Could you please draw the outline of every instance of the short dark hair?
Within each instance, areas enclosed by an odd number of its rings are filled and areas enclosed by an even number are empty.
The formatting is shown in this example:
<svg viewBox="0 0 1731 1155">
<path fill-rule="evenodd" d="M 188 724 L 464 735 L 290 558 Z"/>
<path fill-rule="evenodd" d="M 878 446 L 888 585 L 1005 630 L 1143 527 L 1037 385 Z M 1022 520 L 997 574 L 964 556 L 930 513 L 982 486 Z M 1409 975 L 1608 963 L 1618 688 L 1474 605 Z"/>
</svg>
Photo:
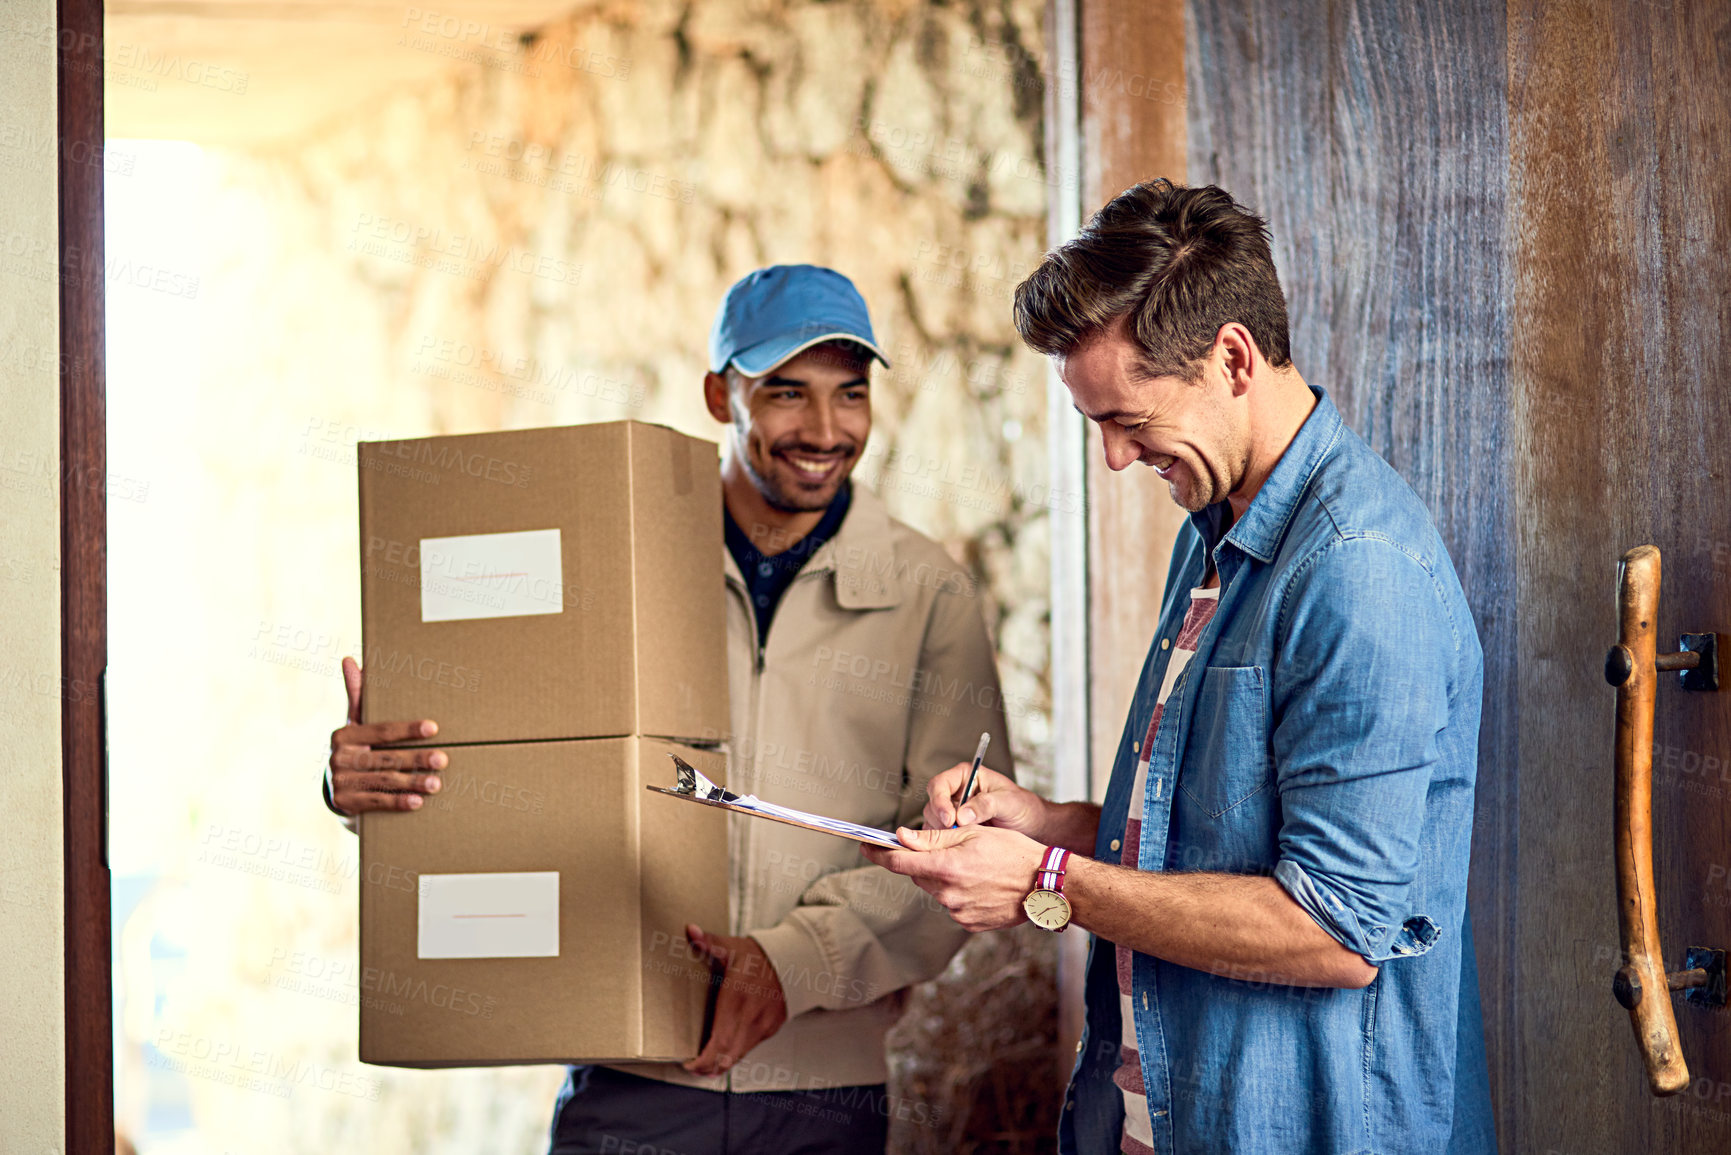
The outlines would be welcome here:
<svg viewBox="0 0 1731 1155">
<path fill-rule="evenodd" d="M 867 374 L 875 355 L 871 349 L 856 341 L 844 337 L 825 341 L 800 351 L 796 356 L 810 356 L 823 364 L 848 368 L 857 368 L 863 375 Z M 731 381 L 736 378 L 742 380 L 747 376 L 730 361 L 723 373 Z"/>
<path fill-rule="evenodd" d="M 1208 353 L 1221 327 L 1231 321 L 1244 325 L 1272 367 L 1290 365 L 1288 316 L 1272 257 L 1266 223 L 1216 186 L 1184 187 L 1159 178 L 1127 189 L 1098 211 L 1076 237 L 1051 251 L 1015 292 L 1014 321 L 1024 343 L 1046 356 L 1065 356 L 1121 320 L 1139 352 L 1143 370 L 1151 377 L 1169 375 L 1195 379 L 1195 362 Z"/>
</svg>

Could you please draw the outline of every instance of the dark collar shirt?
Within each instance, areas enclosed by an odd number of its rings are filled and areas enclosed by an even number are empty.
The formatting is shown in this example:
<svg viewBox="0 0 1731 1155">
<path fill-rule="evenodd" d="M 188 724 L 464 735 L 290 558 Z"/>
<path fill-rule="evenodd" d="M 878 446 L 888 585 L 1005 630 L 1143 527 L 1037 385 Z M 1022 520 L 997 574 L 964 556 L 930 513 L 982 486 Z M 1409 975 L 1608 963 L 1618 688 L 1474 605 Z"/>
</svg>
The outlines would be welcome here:
<svg viewBox="0 0 1731 1155">
<path fill-rule="evenodd" d="M 1060 1121 L 1060 1151 L 1082 1155 L 1118 1152 L 1127 1134 L 1160 1155 L 1331 1155 L 1342 1152 L 1485 1154 L 1495 1148 L 1466 891 L 1484 664 L 1472 616 L 1446 550 L 1424 505 L 1392 468 L 1347 427 L 1327 395 L 1316 389 L 1317 405 L 1242 517 L 1228 528 L 1217 505 L 1190 518 L 1173 549 L 1161 616 L 1115 757 L 1094 855 L 1146 871 L 1213 871 L 1272 877 L 1323 930 L 1379 969 L 1367 989 L 1297 988 L 1268 973 L 1223 977 L 1130 951 L 1123 1000 L 1114 944 L 1097 940 L 1088 962 L 1086 1031 Z M 1218 607 L 1192 640 L 1182 628 L 1211 556 L 1219 574 Z M 1124 1006 L 1131 1015 L 1140 1076 L 1133 1087 L 1118 1085 Z M 1195 649 L 1154 718 L 1170 659 L 1191 643 Z M 1143 1094 L 1146 1117 L 1125 1128 L 1125 1090 Z M 1132 791 L 1140 781 L 1142 823 L 1127 836 Z"/>
<path fill-rule="evenodd" d="M 851 501 L 851 483 L 845 481 L 823 516 L 811 532 L 787 549 L 775 555 L 761 554 L 724 506 L 726 542 L 744 581 L 754 614 L 760 651 L 766 644 L 770 625 L 782 596 L 808 560 L 813 556 L 836 534 L 847 514 Z"/>
</svg>

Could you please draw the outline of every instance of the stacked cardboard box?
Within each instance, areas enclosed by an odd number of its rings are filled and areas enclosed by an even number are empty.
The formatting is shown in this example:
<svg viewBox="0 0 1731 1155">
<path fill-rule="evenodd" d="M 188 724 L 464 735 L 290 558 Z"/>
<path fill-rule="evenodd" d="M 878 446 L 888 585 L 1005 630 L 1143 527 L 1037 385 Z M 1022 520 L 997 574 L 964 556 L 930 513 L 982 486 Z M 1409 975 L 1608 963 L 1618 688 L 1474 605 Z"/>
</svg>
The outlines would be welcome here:
<svg viewBox="0 0 1731 1155">
<path fill-rule="evenodd" d="M 359 452 L 365 721 L 435 719 L 435 744 L 450 756 L 441 791 L 416 812 L 366 814 L 361 822 L 361 1059 L 410 1066 L 675 1059 L 699 1050 L 709 969 L 689 954 L 684 925 L 727 930 L 727 832 L 721 813 L 664 799 L 643 787 L 672 784 L 672 751 L 719 777 L 723 756 L 691 745 L 724 738 L 728 723 L 719 470 L 715 445 L 641 422 L 361 444 Z"/>
</svg>

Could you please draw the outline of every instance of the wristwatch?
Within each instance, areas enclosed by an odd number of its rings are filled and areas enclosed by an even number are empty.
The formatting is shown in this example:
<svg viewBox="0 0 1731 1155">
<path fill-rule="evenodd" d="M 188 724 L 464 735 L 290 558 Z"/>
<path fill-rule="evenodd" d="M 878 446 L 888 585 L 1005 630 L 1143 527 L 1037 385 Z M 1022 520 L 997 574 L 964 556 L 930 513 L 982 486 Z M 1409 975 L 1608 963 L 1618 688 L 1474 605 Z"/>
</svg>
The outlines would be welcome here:
<svg viewBox="0 0 1731 1155">
<path fill-rule="evenodd" d="M 1071 920 L 1071 906 L 1062 891 L 1065 868 L 1071 851 L 1058 847 L 1050 847 L 1046 851 L 1040 867 L 1035 876 L 1035 888 L 1023 899 L 1023 908 L 1030 921 L 1041 928 L 1055 932 L 1062 932 Z"/>
</svg>

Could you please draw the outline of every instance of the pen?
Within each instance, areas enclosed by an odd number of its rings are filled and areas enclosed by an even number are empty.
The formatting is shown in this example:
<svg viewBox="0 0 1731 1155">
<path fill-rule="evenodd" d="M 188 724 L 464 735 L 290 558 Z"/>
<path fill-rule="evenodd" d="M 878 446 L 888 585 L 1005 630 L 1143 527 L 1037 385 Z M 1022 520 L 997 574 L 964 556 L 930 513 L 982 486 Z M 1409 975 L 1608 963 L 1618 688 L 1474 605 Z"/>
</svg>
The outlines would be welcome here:
<svg viewBox="0 0 1731 1155">
<path fill-rule="evenodd" d="M 956 828 L 959 823 L 959 811 L 961 806 L 965 804 L 971 795 L 982 761 L 990 740 L 990 732 L 982 732 L 962 796 L 958 804 L 957 822 L 952 822 L 952 828 Z"/>
</svg>

